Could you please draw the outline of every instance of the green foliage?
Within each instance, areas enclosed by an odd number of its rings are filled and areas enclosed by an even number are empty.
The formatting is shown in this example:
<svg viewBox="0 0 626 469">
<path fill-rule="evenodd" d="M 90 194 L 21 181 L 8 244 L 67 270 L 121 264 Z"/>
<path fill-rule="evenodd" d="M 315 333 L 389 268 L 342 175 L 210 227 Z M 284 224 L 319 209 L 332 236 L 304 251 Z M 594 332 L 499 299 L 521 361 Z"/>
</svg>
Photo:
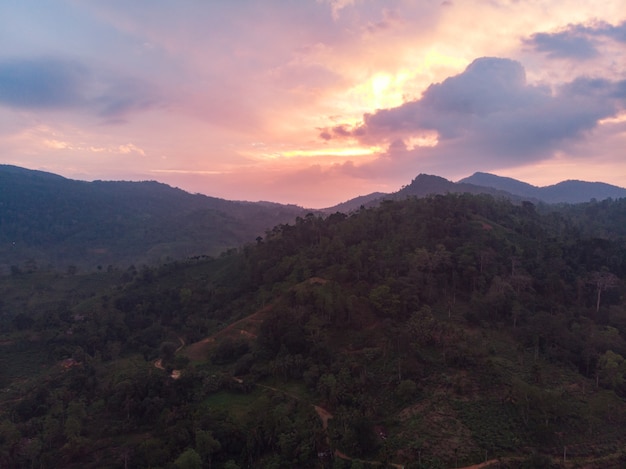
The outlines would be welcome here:
<svg viewBox="0 0 626 469">
<path fill-rule="evenodd" d="M 400 382 L 395 391 L 396 396 L 403 402 L 409 402 L 414 399 L 416 395 L 417 387 L 416 383 L 412 380 L 404 380 Z"/>
<path fill-rule="evenodd" d="M 72 275 L 81 270 L 94 271 L 108 265 L 158 264 L 178 258 L 216 256 L 228 248 L 234 248 L 253 239 L 274 225 L 292 221 L 304 212 L 300 207 L 267 203 L 248 203 L 231 201 L 189 193 L 153 181 L 135 182 L 87 182 L 70 180 L 51 174 L 4 165 L 0 165 L 0 222 L 3 228 L 0 232 L 0 256 L 6 265 L 0 264 L 0 275 L 5 268 L 12 265 L 11 272 L 15 275 L 51 268 Z"/>
<path fill-rule="evenodd" d="M 598 206 L 530 209 L 486 196 L 450 195 L 383 203 L 379 208 L 323 218 L 310 214 L 289 225 L 278 225 L 260 240 L 213 259 L 194 259 L 161 266 L 54 273 L 37 262 L 21 263 L 13 275 L 0 278 L 0 387 L 0 467 L 31 467 L 153 467 L 372 467 L 390 462 L 418 467 L 443 467 L 481 462 L 487 455 L 528 459 L 527 464 L 544 464 L 529 452 L 559 458 L 554 449 L 566 444 L 586 458 L 608 454 L 624 442 L 626 350 L 625 284 L 626 248 L 621 227 L 612 228 L 610 215 L 623 206 L 616 201 Z M 597 229 L 580 225 L 591 217 L 588 208 L 601 218 Z M 347 460 L 329 458 L 336 448 L 346 454 Z M 611 287 L 598 286 L 598 279 L 611 279 Z"/>
<path fill-rule="evenodd" d="M 616 389 L 620 387 L 624 384 L 624 378 L 626 371 L 626 362 L 622 356 L 616 353 L 611 350 L 607 350 L 598 360 L 598 372 L 601 383 L 606 386 L 612 389 Z"/>
<path fill-rule="evenodd" d="M 199 454 L 192 448 L 187 448 L 174 462 L 175 466 L 179 469 L 202 469 L 202 460 Z"/>
</svg>

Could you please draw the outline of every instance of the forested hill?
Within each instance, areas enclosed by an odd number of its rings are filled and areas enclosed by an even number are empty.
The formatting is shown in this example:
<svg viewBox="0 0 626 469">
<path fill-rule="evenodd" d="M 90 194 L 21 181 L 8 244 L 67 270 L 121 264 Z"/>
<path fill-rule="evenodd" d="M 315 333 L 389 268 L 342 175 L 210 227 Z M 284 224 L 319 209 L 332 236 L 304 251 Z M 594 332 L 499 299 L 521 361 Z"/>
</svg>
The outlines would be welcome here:
<svg viewBox="0 0 626 469">
<path fill-rule="evenodd" d="M 478 172 L 457 182 L 453 182 L 439 176 L 424 174 L 420 174 L 407 185 L 395 192 L 386 194 L 382 193 L 374 193 L 353 199 L 323 210 L 326 214 L 338 211 L 347 213 L 362 206 L 374 206 L 386 199 L 400 200 L 409 197 L 420 197 L 453 193 L 488 194 L 495 197 L 508 199 L 518 203 L 529 201 L 533 203 L 564 204 L 573 204 L 589 202 L 593 200 L 602 201 L 609 198 L 617 199 L 626 197 L 626 189 L 612 185 L 598 182 L 572 181 L 564 181 L 554 185 L 543 187 L 538 187 L 510 178 L 502 177 L 491 174 Z"/>
<path fill-rule="evenodd" d="M 568 203 L 572 204 L 588 202 L 594 199 L 599 201 L 609 198 L 617 199 L 626 197 L 626 189 L 621 187 L 600 182 L 590 182 L 575 180 L 562 181 L 556 184 L 542 187 L 535 186 L 510 178 L 502 177 L 487 173 L 476 172 L 471 176 L 460 180 L 457 184 L 470 184 L 480 186 L 490 187 L 522 197 L 535 199 L 548 203 Z"/>
<path fill-rule="evenodd" d="M 464 194 L 391 201 L 350 215 L 306 216 L 274 228 L 262 239 L 214 259 L 190 260 L 157 267 L 68 276 L 43 272 L 19 273 L 1 279 L 0 467 L 146 467 L 276 468 L 373 467 L 392 463 L 407 468 L 452 468 L 492 460 L 495 468 L 617 468 L 626 466 L 626 285 L 626 245 L 623 231 L 624 201 L 608 201 L 543 213 L 530 203 L 516 205 L 488 196 Z"/>
<path fill-rule="evenodd" d="M 57 270 L 64 270 L 71 266 L 89 270 L 110 265 L 127 267 L 132 264 L 152 263 L 198 255 L 218 255 L 223 251 L 251 241 L 276 224 L 291 222 L 306 212 L 300 207 L 268 203 L 235 202 L 186 192 L 157 182 L 86 182 L 67 179 L 53 174 L 0 164 L 0 273 L 7 272 L 12 265 L 22 270 L 51 267 Z"/>
</svg>

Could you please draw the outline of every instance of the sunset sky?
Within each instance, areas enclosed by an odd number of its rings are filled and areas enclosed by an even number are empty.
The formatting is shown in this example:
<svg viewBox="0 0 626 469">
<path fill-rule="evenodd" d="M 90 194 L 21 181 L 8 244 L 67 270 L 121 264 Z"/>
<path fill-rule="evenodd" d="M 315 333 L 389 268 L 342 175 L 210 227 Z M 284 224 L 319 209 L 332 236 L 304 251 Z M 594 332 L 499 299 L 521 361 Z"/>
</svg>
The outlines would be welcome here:
<svg viewBox="0 0 626 469">
<path fill-rule="evenodd" d="M 189 191 L 235 200 L 266 200 L 320 208 L 376 191 L 394 192 L 421 173 L 435 174 L 454 181 L 481 170 L 543 186 L 567 179 L 602 181 L 626 187 L 626 0 L 434 0 L 133 0 L 5 0 L 0 3 L 0 163 L 47 171 L 80 180 L 157 180 Z"/>
</svg>

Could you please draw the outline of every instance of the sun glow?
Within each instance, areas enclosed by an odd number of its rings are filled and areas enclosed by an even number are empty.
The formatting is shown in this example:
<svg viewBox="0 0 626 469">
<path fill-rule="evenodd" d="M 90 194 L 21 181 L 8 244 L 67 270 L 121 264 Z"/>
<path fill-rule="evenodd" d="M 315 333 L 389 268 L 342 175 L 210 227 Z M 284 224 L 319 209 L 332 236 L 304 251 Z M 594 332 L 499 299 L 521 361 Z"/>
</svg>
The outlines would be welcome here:
<svg viewBox="0 0 626 469">
<path fill-rule="evenodd" d="M 341 148 L 327 148 L 311 149 L 307 150 L 301 149 L 282 152 L 275 154 L 278 157 L 290 158 L 303 157 L 314 157 L 327 156 L 342 157 L 365 156 L 373 155 L 382 152 L 382 148 L 375 146 L 365 148 L 361 147 Z"/>
<path fill-rule="evenodd" d="M 411 77 L 408 72 L 404 71 L 396 74 L 391 74 L 379 73 L 361 81 L 352 87 L 331 98 L 332 104 L 338 109 L 342 109 L 344 113 L 359 119 L 362 118 L 363 113 L 372 112 L 378 109 L 394 107 L 402 104 L 404 100 L 404 95 L 405 83 Z"/>
<path fill-rule="evenodd" d="M 459 71 L 467 66 L 467 60 L 465 57 L 461 57 L 457 55 L 449 54 L 444 53 L 434 48 L 431 48 L 426 55 L 423 62 L 423 68 L 427 70 L 439 67 L 444 67 Z"/>
<path fill-rule="evenodd" d="M 622 113 L 618 115 L 617 116 L 604 119 L 598 121 L 599 125 L 612 124 L 617 124 L 621 123 L 626 122 L 626 113 Z"/>
<path fill-rule="evenodd" d="M 353 122 L 359 123 L 364 113 L 371 113 L 379 109 L 387 109 L 399 106 L 410 100 L 417 99 L 430 84 L 440 81 L 451 74 L 460 72 L 468 65 L 468 60 L 458 56 L 442 47 L 433 46 L 423 53 L 409 58 L 404 65 L 393 70 L 362 71 L 352 76 L 353 86 L 327 96 L 325 104 L 330 108 L 337 110 L 343 116 L 343 123 Z"/>
<path fill-rule="evenodd" d="M 380 74 L 373 77 L 370 82 L 372 97 L 375 102 L 379 102 L 383 100 L 387 91 L 392 84 L 392 76 Z"/>
<path fill-rule="evenodd" d="M 406 145 L 408 150 L 412 150 L 418 147 L 433 147 L 437 146 L 439 142 L 437 132 L 432 132 L 432 133 L 416 136 L 412 136 L 405 140 Z"/>
<path fill-rule="evenodd" d="M 150 169 L 149 172 L 153 173 L 172 174 L 195 175 L 216 175 L 227 174 L 230 172 L 226 171 L 204 170 L 198 170 L 176 169 Z"/>
</svg>

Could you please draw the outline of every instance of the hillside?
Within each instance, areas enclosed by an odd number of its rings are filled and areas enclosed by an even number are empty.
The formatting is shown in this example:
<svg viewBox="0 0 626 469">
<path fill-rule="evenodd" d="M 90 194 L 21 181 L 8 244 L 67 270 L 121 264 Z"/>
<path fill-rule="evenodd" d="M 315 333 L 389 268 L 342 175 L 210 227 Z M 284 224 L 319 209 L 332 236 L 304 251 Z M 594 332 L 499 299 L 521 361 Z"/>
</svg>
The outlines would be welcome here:
<svg viewBox="0 0 626 469">
<path fill-rule="evenodd" d="M 456 194 L 487 194 L 496 197 L 521 202 L 524 198 L 506 191 L 484 185 L 480 185 L 460 182 L 456 183 L 439 176 L 424 174 L 419 174 L 407 185 L 395 192 L 391 193 L 374 193 L 349 200 L 337 205 L 323 210 L 323 212 L 329 214 L 337 212 L 348 213 L 357 210 L 361 207 L 371 207 L 378 206 L 383 200 L 401 200 L 411 197 L 426 197 L 435 195 Z M 536 199 L 530 199 L 531 201 L 536 202 Z"/>
<path fill-rule="evenodd" d="M 398 467 L 457 468 L 493 459 L 493 467 L 617 468 L 626 465 L 626 359 L 626 241 L 618 226 L 625 211 L 624 200 L 585 204 L 566 210 L 539 213 L 531 203 L 517 205 L 485 195 L 450 195 L 382 202 L 381 206 L 322 218 L 312 214 L 271 230 L 264 239 L 214 259 L 198 259 L 150 268 L 105 271 L 73 276 L 42 272 L 20 273 L 0 279 L 2 331 L 0 465 L 10 467 L 277 467 L 372 467 L 393 463 Z M 593 219 L 596 226 L 582 231 Z"/>
<path fill-rule="evenodd" d="M 155 263 L 198 255 L 217 255 L 225 250 L 253 240 L 277 224 L 291 222 L 306 212 L 300 207 L 261 202 L 257 203 L 229 201 L 197 194 L 191 194 L 154 181 L 142 182 L 87 182 L 71 180 L 52 174 L 0 164 L 0 273 L 7 273 L 12 266 L 22 270 L 40 268 L 64 271 L 70 266 L 88 270 L 105 268 L 110 265 L 127 267 L 132 264 Z"/>
<path fill-rule="evenodd" d="M 269 202 L 251 202 L 231 201 L 187 192 L 156 182 L 97 181 L 87 182 L 68 179 L 53 174 L 0 164 L 0 275 L 15 271 L 52 270 L 63 272 L 90 271 L 147 264 L 152 265 L 198 256 L 215 256 L 261 237 L 274 226 L 290 223 L 310 212 L 300 207 Z M 452 193 L 486 194 L 520 203 L 571 200 L 574 193 L 578 201 L 596 199 L 615 198 L 625 190 L 604 184 L 569 181 L 545 188 L 539 188 L 507 178 L 477 173 L 466 180 L 455 183 L 437 176 L 419 174 L 410 184 L 391 194 L 375 193 L 358 197 L 320 211 L 329 215 L 337 212 L 350 213 L 364 207 L 377 206 L 383 201 Z"/>
<path fill-rule="evenodd" d="M 626 197 L 626 189 L 601 182 L 590 182 L 573 180 L 563 181 L 553 185 L 542 187 L 535 186 L 510 178 L 502 177 L 487 173 L 478 172 L 459 181 L 460 184 L 470 184 L 498 189 L 522 197 L 531 198 L 548 203 L 568 203 L 573 204 L 587 202 L 593 199 L 600 201 L 609 198 L 617 199 Z"/>
<path fill-rule="evenodd" d="M 571 181 L 564 181 L 554 185 L 543 187 L 537 187 L 524 182 L 487 173 L 478 172 L 457 182 L 453 182 L 435 175 L 420 174 L 407 185 L 392 193 L 374 193 L 349 200 L 335 206 L 324 209 L 324 213 L 333 213 L 337 211 L 348 213 L 358 209 L 362 206 L 369 207 L 376 206 L 383 200 L 399 200 L 409 197 L 424 197 L 434 195 L 443 195 L 451 193 L 464 194 L 486 194 L 520 203 L 524 201 L 535 203 L 560 204 L 558 203 L 576 204 L 588 202 L 594 199 L 601 201 L 609 198 L 617 199 L 626 197 L 626 189 L 600 182 Z"/>
</svg>

